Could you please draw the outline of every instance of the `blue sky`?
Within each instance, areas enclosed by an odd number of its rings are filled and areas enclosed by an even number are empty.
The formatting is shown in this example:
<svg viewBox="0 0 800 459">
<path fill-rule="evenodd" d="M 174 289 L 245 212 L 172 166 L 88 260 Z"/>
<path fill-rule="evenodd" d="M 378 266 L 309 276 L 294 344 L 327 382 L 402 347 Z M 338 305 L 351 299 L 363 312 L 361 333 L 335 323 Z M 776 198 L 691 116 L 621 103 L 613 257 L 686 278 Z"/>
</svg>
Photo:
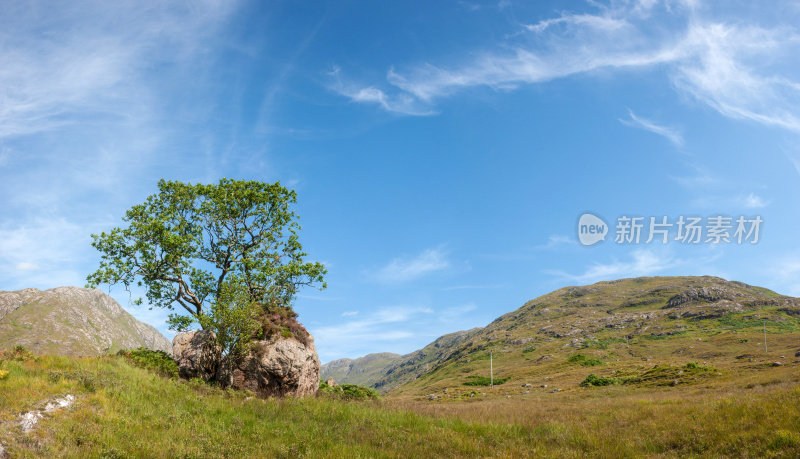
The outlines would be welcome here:
<svg viewBox="0 0 800 459">
<path fill-rule="evenodd" d="M 563 286 L 638 275 L 712 274 L 800 296 L 800 249 L 798 245 L 800 178 L 800 6 L 797 2 L 661 1 L 516 2 L 382 2 L 69 2 L 3 1 L 0 14 L 0 290 L 82 284 L 99 262 L 89 236 L 120 224 L 124 211 L 154 192 L 159 178 L 210 183 L 223 177 L 281 182 L 298 190 L 303 243 L 311 258 L 329 265 L 328 290 L 303 290 L 295 304 L 301 320 L 314 335 L 322 361 L 380 351 L 411 352 L 445 333 L 486 324 L 528 300 Z M 614 225 L 621 216 L 712 217 L 762 217 L 758 244 L 614 243 Z M 577 220 L 586 211 L 603 218 L 612 231 L 605 241 L 587 248 L 577 242 Z M 163 311 L 131 306 L 121 286 L 110 291 L 132 314 L 166 332 Z"/>
</svg>

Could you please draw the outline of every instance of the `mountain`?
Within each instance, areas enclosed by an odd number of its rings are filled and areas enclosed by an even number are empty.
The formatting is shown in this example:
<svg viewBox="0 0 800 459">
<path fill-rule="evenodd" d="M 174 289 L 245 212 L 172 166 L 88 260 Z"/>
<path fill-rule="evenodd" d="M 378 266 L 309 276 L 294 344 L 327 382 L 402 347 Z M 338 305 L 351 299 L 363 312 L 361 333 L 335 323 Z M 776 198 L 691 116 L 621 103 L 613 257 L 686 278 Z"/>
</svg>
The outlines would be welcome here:
<svg viewBox="0 0 800 459">
<path fill-rule="evenodd" d="M 370 385 L 384 392 L 419 394 L 455 386 L 462 386 L 472 378 L 489 375 L 489 353 L 493 355 L 494 376 L 521 382 L 554 378 L 576 386 L 587 374 L 585 366 L 597 366 L 594 372 L 642 371 L 643 362 L 667 365 L 677 365 L 691 361 L 712 361 L 721 367 L 734 369 L 754 361 L 786 360 L 787 354 L 794 355 L 800 339 L 800 299 L 778 294 L 768 289 L 710 276 L 696 277 L 644 277 L 602 282 L 587 286 L 565 287 L 532 300 L 516 310 L 501 316 L 485 327 L 445 335 L 422 349 L 389 362 L 381 371 L 373 368 L 372 373 L 384 373 Z M 772 347 L 764 352 L 764 329 Z"/>
<path fill-rule="evenodd" d="M 364 356 L 357 359 L 351 359 L 345 358 L 332 361 L 321 366 L 320 373 L 321 380 L 326 380 L 333 377 L 335 381 L 360 385 L 365 386 L 374 386 L 385 373 L 385 368 L 403 356 L 392 353 L 385 352 L 383 353 L 375 353 Z"/>
<path fill-rule="evenodd" d="M 0 291 L 0 348 L 7 348 L 17 345 L 21 345 L 38 354 L 81 355 L 98 355 L 123 349 L 143 347 L 171 353 L 171 342 L 153 327 L 137 320 L 127 312 L 111 297 L 100 291 L 74 287 L 60 287 L 43 291 L 31 288 L 12 292 Z"/>
<path fill-rule="evenodd" d="M 470 329 L 441 336 L 432 343 L 421 349 L 405 355 L 401 355 L 390 353 L 374 353 L 355 359 L 342 359 L 331 361 L 321 367 L 321 379 L 325 380 L 329 377 L 333 377 L 336 382 L 362 385 L 375 388 L 382 392 L 386 392 L 409 381 L 413 380 L 430 370 L 449 355 L 450 350 L 467 338 L 478 332 L 481 328 Z"/>
</svg>

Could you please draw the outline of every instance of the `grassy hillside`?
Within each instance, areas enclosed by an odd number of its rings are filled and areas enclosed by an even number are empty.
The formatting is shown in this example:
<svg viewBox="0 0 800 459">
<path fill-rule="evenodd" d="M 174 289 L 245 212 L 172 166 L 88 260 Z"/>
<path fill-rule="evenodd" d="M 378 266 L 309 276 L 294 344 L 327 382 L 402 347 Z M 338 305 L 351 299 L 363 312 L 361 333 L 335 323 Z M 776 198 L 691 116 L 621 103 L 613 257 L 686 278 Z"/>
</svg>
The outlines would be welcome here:
<svg viewBox="0 0 800 459">
<path fill-rule="evenodd" d="M 711 277 L 651 277 L 604 282 L 582 287 L 567 287 L 530 301 L 517 310 L 500 317 L 485 328 L 469 332 L 462 340 L 437 348 L 439 358 L 426 362 L 429 369 L 393 391 L 394 395 L 424 395 L 432 393 L 451 399 L 454 393 L 443 394 L 445 388 L 465 389 L 464 384 L 489 375 L 489 353 L 493 353 L 495 377 L 509 379 L 497 389 L 505 394 L 529 397 L 545 384 L 548 390 L 579 391 L 581 382 L 591 373 L 630 387 L 664 384 L 692 384 L 701 382 L 682 367 L 691 362 L 716 369 L 704 373 L 700 379 L 736 383 L 743 375 L 774 371 L 773 362 L 794 367 L 800 373 L 795 354 L 800 348 L 800 300 L 780 295 L 762 288 Z M 764 327 L 767 335 L 767 352 L 764 348 Z"/>
<path fill-rule="evenodd" d="M 200 382 L 171 379 L 132 365 L 123 357 L 82 358 L 40 357 L 34 360 L 17 360 L 7 357 L 0 364 L 9 374 L 0 380 L 0 445 L 14 457 L 343 457 L 565 456 L 586 455 L 617 457 L 708 455 L 735 455 L 796 457 L 800 452 L 800 388 L 787 367 L 776 367 L 778 372 L 754 385 L 714 393 L 698 388 L 678 387 L 676 393 L 652 387 L 631 392 L 622 386 L 606 387 L 527 402 L 497 397 L 479 400 L 469 398 L 457 403 L 421 403 L 411 399 L 386 399 L 364 403 L 323 398 L 272 400 L 255 399 L 242 392 L 224 391 Z M 78 397 L 74 405 L 45 417 L 31 433 L 22 433 L 16 421 L 20 412 L 42 407 L 47 400 L 68 394 Z"/>
</svg>

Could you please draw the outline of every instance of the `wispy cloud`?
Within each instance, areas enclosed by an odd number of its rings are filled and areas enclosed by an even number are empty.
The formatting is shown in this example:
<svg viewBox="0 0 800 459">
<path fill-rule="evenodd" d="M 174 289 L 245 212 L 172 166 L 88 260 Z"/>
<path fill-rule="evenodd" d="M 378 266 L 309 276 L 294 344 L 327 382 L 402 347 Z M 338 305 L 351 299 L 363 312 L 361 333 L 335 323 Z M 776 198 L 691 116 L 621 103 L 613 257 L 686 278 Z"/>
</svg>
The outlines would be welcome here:
<svg viewBox="0 0 800 459">
<path fill-rule="evenodd" d="M 591 29 L 609 32 L 616 31 L 625 28 L 630 27 L 630 23 L 623 19 L 600 15 L 582 14 L 565 14 L 559 17 L 543 20 L 535 24 L 527 24 L 523 27 L 528 31 L 538 33 L 542 33 L 551 28 L 558 26 L 586 27 Z"/>
<path fill-rule="evenodd" d="M 394 259 L 374 274 L 379 281 L 387 283 L 396 283 L 410 281 L 431 273 L 447 269 L 450 265 L 446 252 L 441 247 L 428 249 L 413 257 L 400 257 Z"/>
<path fill-rule="evenodd" d="M 53 288 L 53 281 L 63 285 L 81 285 L 85 283 L 84 274 L 75 271 L 76 256 L 89 246 L 89 236 L 81 226 L 61 218 L 53 220 L 40 219 L 31 221 L 23 225 L 5 225 L 0 228 L 0 279 L 5 280 L 0 288 L 13 289 L 30 287 L 45 288 Z M 25 284 L 19 284 L 24 280 Z"/>
<path fill-rule="evenodd" d="M 437 314 L 440 322 L 451 324 L 456 323 L 463 320 L 466 315 L 477 309 L 477 305 L 473 303 L 468 303 L 462 305 L 444 308 Z"/>
<path fill-rule="evenodd" d="M 595 13 L 566 14 L 522 26 L 522 33 L 513 34 L 508 42 L 498 44 L 498 50 L 484 50 L 458 64 L 445 67 L 427 63 L 400 71 L 388 70 L 386 85 L 351 86 L 344 92 L 351 100 L 378 104 L 388 110 L 415 115 L 415 110 L 398 110 L 397 107 L 432 106 L 436 100 L 470 87 L 485 86 L 499 90 L 512 90 L 523 84 L 532 84 L 603 69 L 622 71 L 657 66 L 664 66 L 675 89 L 711 107 L 724 116 L 800 132 L 800 84 L 792 73 L 771 63 L 774 57 L 796 55 L 800 41 L 795 30 L 787 27 L 763 27 L 747 24 L 747 17 L 726 21 L 715 17 L 712 7 L 700 7 L 700 2 L 612 2 L 608 5 L 590 2 L 597 9 Z M 665 136 L 678 145 L 683 141 L 674 131 L 642 119 L 632 121 L 639 126 Z"/>
<path fill-rule="evenodd" d="M 167 75 L 185 83 L 184 88 L 198 83 L 186 75 L 201 68 L 207 60 L 194 59 L 201 53 L 210 58 L 208 45 L 202 41 L 220 28 L 237 2 L 198 1 L 191 4 L 169 3 L 147 4 L 91 0 L 57 3 L 13 0 L 2 3 L 0 18 L 0 99 L 0 167 L 14 169 L 0 180 L 0 211 L 6 216 L 0 229 L 0 277 L 7 281 L 4 287 L 66 284 L 83 285 L 86 273 L 75 273 L 76 266 L 84 266 L 91 250 L 89 234 L 118 222 L 119 215 L 107 216 L 108 209 L 139 194 L 139 186 L 153 187 L 156 179 L 141 180 L 158 163 L 160 176 L 173 155 L 157 155 L 159 145 L 168 134 L 163 122 L 167 108 L 176 109 Z M 17 279 L 25 279 L 26 285 L 17 285 Z"/>
<path fill-rule="evenodd" d="M 797 103 L 800 98 L 800 86 L 787 75 L 783 75 L 777 70 L 770 71 L 765 59 L 796 51 L 799 37 L 795 31 L 782 28 L 760 28 L 696 20 L 690 26 L 680 46 L 685 56 L 677 65 L 673 80 L 676 86 L 728 117 L 753 121 L 763 124 L 800 132 L 800 119 L 797 110 Z"/>
<path fill-rule="evenodd" d="M 355 316 L 359 314 L 359 311 L 346 311 L 341 314 L 342 317 L 351 317 Z"/>
<path fill-rule="evenodd" d="M 536 250 L 552 250 L 564 246 L 577 246 L 577 241 L 572 237 L 564 235 L 550 235 L 546 243 L 538 245 L 533 248 Z"/>
<path fill-rule="evenodd" d="M 633 277 L 654 275 L 679 266 L 691 266 L 695 269 L 718 258 L 722 254 L 717 250 L 713 250 L 709 256 L 692 259 L 681 259 L 666 251 L 657 252 L 649 249 L 636 249 L 631 252 L 628 261 L 615 259 L 607 263 L 595 263 L 589 266 L 584 272 L 577 274 L 571 274 L 563 271 L 549 270 L 545 272 L 564 280 L 579 283 L 590 283 L 602 280 L 611 280 L 624 277 Z"/>
<path fill-rule="evenodd" d="M 140 77 L 169 52 L 170 59 L 180 59 L 191 54 L 206 30 L 225 18 L 234 2 L 200 1 L 185 9 L 175 4 L 143 5 L 135 3 L 91 1 L 61 3 L 12 1 L 4 3 L 0 22 L 4 38 L 0 43 L 0 86 L 13 89 L 3 93 L 0 109 L 0 139 L 49 130 L 88 120 L 97 115 L 118 116 L 120 121 L 144 115 L 149 109 L 150 94 Z M 41 33 L 43 24 L 47 24 L 47 33 Z"/>
<path fill-rule="evenodd" d="M 383 307 L 363 318 L 346 321 L 342 323 L 314 328 L 311 330 L 314 336 L 321 353 L 331 358 L 337 358 L 347 354 L 365 342 L 384 343 L 377 348 L 382 349 L 387 343 L 406 340 L 415 336 L 414 329 L 408 323 L 433 314 L 433 310 L 427 307 L 409 306 Z"/>
<path fill-rule="evenodd" d="M 35 270 L 39 268 L 40 267 L 36 264 L 29 262 L 19 262 L 16 266 L 16 270 L 19 271 L 26 271 Z"/>
<path fill-rule="evenodd" d="M 791 162 L 798 174 L 800 174 L 800 158 L 796 158 L 794 157 L 788 156 L 789 161 Z"/>
<path fill-rule="evenodd" d="M 688 189 L 693 190 L 719 185 L 721 180 L 708 170 L 695 164 L 688 164 L 688 168 L 693 169 L 691 173 L 681 176 L 670 175 L 669 178 L 673 180 L 680 185 Z"/>
<path fill-rule="evenodd" d="M 748 194 L 743 200 L 743 205 L 747 208 L 753 209 L 766 207 L 770 203 L 759 196 L 752 193 Z"/>
<path fill-rule="evenodd" d="M 787 294 L 796 296 L 800 296 L 800 272 L 800 262 L 796 255 L 789 258 L 779 259 L 772 263 L 767 264 L 770 268 L 770 272 L 786 290 Z"/>
<path fill-rule="evenodd" d="M 630 108 L 628 111 L 629 119 L 619 119 L 620 122 L 625 125 L 645 130 L 664 137 L 678 147 L 682 146 L 684 142 L 682 136 L 678 130 L 674 128 L 657 124 L 656 123 L 636 115 Z"/>
<path fill-rule="evenodd" d="M 471 290 L 494 289 L 499 289 L 505 286 L 502 284 L 464 284 L 462 285 L 457 285 L 443 288 L 444 291 Z"/>
<path fill-rule="evenodd" d="M 340 74 L 341 70 L 336 66 L 329 74 L 333 79 L 333 83 L 328 87 L 332 90 L 356 103 L 363 103 L 376 105 L 387 111 L 405 115 L 426 116 L 436 113 L 422 104 L 413 97 L 407 94 L 402 93 L 391 95 L 373 86 L 360 86 L 356 84 L 344 81 Z"/>
</svg>

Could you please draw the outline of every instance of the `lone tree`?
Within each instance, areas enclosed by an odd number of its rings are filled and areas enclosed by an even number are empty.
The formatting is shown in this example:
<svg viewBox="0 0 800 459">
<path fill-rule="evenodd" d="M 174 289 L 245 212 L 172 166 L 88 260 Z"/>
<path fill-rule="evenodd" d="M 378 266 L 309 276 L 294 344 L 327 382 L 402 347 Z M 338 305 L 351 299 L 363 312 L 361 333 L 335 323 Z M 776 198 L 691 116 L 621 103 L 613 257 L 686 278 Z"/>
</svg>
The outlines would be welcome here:
<svg viewBox="0 0 800 459">
<path fill-rule="evenodd" d="M 133 285 L 144 287 L 149 305 L 179 311 L 169 315 L 171 328 L 182 331 L 197 323 L 203 328 L 215 330 L 226 352 L 239 352 L 250 339 L 280 331 L 285 336 L 293 334 L 303 340 L 307 333 L 296 321 L 291 306 L 298 287 L 306 286 L 326 287 L 323 276 L 328 272 L 321 263 L 303 261 L 306 256 L 298 239 L 299 224 L 291 206 L 296 203 L 296 193 L 276 183 L 223 179 L 216 185 L 195 185 L 163 180 L 158 183 L 159 192 L 127 211 L 123 220 L 127 225 L 93 236 L 92 245 L 102 253 L 99 269 L 87 277 L 89 288 L 104 284 L 123 284 L 127 290 Z M 142 297 L 133 301 L 141 305 Z"/>
</svg>

